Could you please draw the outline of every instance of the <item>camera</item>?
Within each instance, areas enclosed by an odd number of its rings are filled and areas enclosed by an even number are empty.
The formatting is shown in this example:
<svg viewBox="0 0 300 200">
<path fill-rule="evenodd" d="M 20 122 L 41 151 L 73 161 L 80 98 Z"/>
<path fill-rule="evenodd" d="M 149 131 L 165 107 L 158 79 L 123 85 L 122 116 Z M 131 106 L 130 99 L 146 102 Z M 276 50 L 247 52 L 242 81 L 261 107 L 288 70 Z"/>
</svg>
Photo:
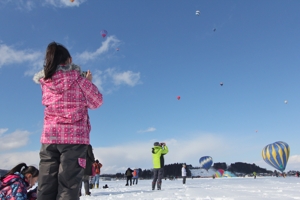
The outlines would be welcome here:
<svg viewBox="0 0 300 200">
<path fill-rule="evenodd" d="M 80 75 L 85 78 L 87 74 L 87 71 L 82 71 Z"/>
</svg>

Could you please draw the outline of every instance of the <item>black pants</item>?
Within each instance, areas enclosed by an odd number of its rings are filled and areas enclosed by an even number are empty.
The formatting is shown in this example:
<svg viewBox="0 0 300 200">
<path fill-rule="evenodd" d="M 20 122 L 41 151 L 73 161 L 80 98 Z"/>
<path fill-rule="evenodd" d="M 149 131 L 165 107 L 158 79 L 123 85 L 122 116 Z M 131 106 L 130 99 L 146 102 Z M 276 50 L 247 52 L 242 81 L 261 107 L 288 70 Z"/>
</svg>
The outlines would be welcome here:
<svg viewBox="0 0 300 200">
<path fill-rule="evenodd" d="M 128 185 L 128 181 L 130 181 L 130 187 L 132 184 L 132 176 L 127 176 L 127 180 L 126 185 Z"/>
<path fill-rule="evenodd" d="M 89 185 L 90 176 L 88 175 L 84 175 L 81 182 L 80 183 L 79 191 L 81 191 L 82 185 L 82 181 L 84 184 L 85 194 L 87 195 L 91 192 L 89 191 L 90 187 L 90 183 Z"/>
<path fill-rule="evenodd" d="M 38 195 L 37 199 L 42 200 L 79 200 L 79 191 L 80 183 L 84 174 L 84 170 L 79 164 L 78 158 L 86 158 L 88 146 L 81 144 L 42 144 L 40 151 L 39 178 L 38 176 Z"/>
<path fill-rule="evenodd" d="M 164 169 L 162 168 L 158 168 L 160 169 L 153 169 L 153 176 L 152 189 L 155 189 L 156 181 L 157 183 L 157 189 L 161 189 L 162 177 L 163 179 L 164 173 Z"/>
<path fill-rule="evenodd" d="M 186 182 L 186 176 L 183 176 L 183 184 L 187 183 Z"/>
</svg>

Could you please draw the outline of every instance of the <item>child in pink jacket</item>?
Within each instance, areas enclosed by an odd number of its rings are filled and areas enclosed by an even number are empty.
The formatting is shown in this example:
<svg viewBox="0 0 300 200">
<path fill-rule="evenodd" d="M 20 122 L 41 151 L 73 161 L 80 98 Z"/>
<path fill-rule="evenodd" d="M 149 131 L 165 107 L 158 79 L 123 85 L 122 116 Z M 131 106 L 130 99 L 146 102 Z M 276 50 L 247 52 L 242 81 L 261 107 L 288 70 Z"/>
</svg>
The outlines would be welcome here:
<svg viewBox="0 0 300 200">
<path fill-rule="evenodd" d="M 42 146 L 40 152 L 40 175 L 38 181 L 38 199 L 47 200 L 65 200 L 70 199 L 75 200 L 79 200 L 79 187 L 83 174 L 84 167 L 85 169 L 87 149 L 90 142 L 90 135 L 91 127 L 88 113 L 88 109 L 96 109 L 102 105 L 102 95 L 97 88 L 92 82 L 92 75 L 90 71 L 83 75 L 80 67 L 72 63 L 72 58 L 68 50 L 63 45 L 53 42 L 48 45 L 45 58 L 44 69 L 34 76 L 34 81 L 41 84 L 42 94 L 42 103 L 45 107 L 44 116 L 44 124 L 41 139 Z"/>
</svg>

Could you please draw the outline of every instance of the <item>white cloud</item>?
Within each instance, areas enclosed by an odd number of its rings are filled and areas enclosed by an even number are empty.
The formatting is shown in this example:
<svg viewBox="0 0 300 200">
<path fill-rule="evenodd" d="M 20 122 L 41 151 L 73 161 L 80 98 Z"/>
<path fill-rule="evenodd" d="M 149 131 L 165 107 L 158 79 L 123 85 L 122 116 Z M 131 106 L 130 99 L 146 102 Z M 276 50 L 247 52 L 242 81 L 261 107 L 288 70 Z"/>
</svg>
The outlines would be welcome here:
<svg viewBox="0 0 300 200">
<path fill-rule="evenodd" d="M 7 134 L 3 134 L 9 129 L 0 129 L 0 150 L 6 150 L 15 149 L 24 146 L 28 143 L 30 133 L 27 131 L 23 131 L 17 130 L 14 132 Z"/>
<path fill-rule="evenodd" d="M 139 72 L 135 73 L 131 71 L 127 71 L 125 72 L 117 73 L 113 74 L 113 80 L 115 85 L 119 85 L 124 84 L 131 86 L 134 86 L 139 83 L 140 78 L 140 74 Z"/>
<path fill-rule="evenodd" d="M 1 129 L 0 130 L 0 136 L 8 130 L 8 128 L 3 128 Z"/>
<path fill-rule="evenodd" d="M 152 127 L 147 128 L 149 129 L 143 130 L 139 130 L 138 133 L 141 133 L 152 132 L 156 131 L 156 128 Z"/>
<path fill-rule="evenodd" d="M 45 0 L 45 3 L 53 6 L 56 7 L 62 8 L 67 7 L 72 7 L 76 6 L 79 7 L 80 5 L 81 4 L 87 1 L 85 0 L 74 0 L 74 2 L 72 2 L 69 0 Z"/>
<path fill-rule="evenodd" d="M 38 151 L 20 152 L 10 153 L 0 154 L 0 164 L 1 162 L 0 168 L 2 169 L 6 169 L 8 170 L 12 168 L 18 164 L 22 162 L 25 162 L 28 166 L 31 165 L 38 167 L 39 163 L 39 151 L 37 150 Z"/>
<path fill-rule="evenodd" d="M 15 4 L 17 9 L 21 10 L 25 10 L 30 11 L 35 7 L 35 3 L 34 0 L 25 0 L 27 1 L 21 0 L 1 0 L 0 3 L 0 4 L 5 5 L 9 3 L 13 3 Z"/>
<path fill-rule="evenodd" d="M 34 74 L 37 70 L 37 69 L 42 67 L 43 58 L 43 54 L 42 53 L 38 51 L 26 50 L 17 50 L 10 46 L 4 44 L 0 44 L 0 68 L 5 65 L 19 64 L 25 62 L 29 63 L 32 67 L 24 73 L 27 75 L 31 75 Z"/>
<path fill-rule="evenodd" d="M 116 90 L 118 86 L 123 85 L 128 85 L 133 87 L 134 86 L 140 83 L 140 73 L 138 72 L 135 73 L 131 71 L 119 72 L 115 69 L 113 68 L 109 68 L 104 71 L 102 71 L 98 70 L 93 73 L 93 82 L 98 88 L 102 93 L 110 93 L 114 90 Z M 110 85 L 110 83 L 113 83 L 113 86 Z"/>
<path fill-rule="evenodd" d="M 103 54 L 107 52 L 111 49 L 115 49 L 117 47 L 120 42 L 115 36 L 108 36 L 105 41 L 103 41 L 101 46 L 95 51 L 94 52 L 84 51 L 83 53 L 76 55 L 76 58 L 79 59 L 80 62 L 85 63 L 88 61 L 96 59 L 98 57 Z"/>
</svg>

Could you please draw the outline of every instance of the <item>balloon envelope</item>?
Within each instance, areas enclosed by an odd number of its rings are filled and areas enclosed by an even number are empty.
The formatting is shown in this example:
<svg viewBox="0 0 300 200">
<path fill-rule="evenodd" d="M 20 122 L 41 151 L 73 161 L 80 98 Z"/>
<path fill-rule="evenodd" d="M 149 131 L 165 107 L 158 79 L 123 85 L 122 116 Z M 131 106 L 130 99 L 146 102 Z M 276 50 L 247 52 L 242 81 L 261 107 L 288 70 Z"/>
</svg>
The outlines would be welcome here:
<svg viewBox="0 0 300 200">
<path fill-rule="evenodd" d="M 107 33 L 107 31 L 105 30 L 101 30 L 101 32 L 100 32 L 103 38 L 106 37 Z"/>
<path fill-rule="evenodd" d="M 213 162 L 213 161 L 212 157 L 208 156 L 204 156 L 199 159 L 200 168 L 203 168 L 207 170 L 210 168 Z"/>
<path fill-rule="evenodd" d="M 195 14 L 198 16 L 200 15 L 200 11 L 198 9 Z"/>
<path fill-rule="evenodd" d="M 177 98 L 179 101 L 181 97 L 179 96 L 177 96 Z"/>
<path fill-rule="evenodd" d="M 282 172 L 285 170 L 288 160 L 290 152 L 290 148 L 288 144 L 284 142 L 280 141 L 270 144 L 263 148 L 262 153 L 262 157 L 264 161 L 273 167 L 277 169 Z"/>
<path fill-rule="evenodd" d="M 215 176 L 216 177 L 220 178 L 221 177 L 223 176 L 224 170 L 222 169 L 220 169 L 216 171 Z"/>
</svg>

